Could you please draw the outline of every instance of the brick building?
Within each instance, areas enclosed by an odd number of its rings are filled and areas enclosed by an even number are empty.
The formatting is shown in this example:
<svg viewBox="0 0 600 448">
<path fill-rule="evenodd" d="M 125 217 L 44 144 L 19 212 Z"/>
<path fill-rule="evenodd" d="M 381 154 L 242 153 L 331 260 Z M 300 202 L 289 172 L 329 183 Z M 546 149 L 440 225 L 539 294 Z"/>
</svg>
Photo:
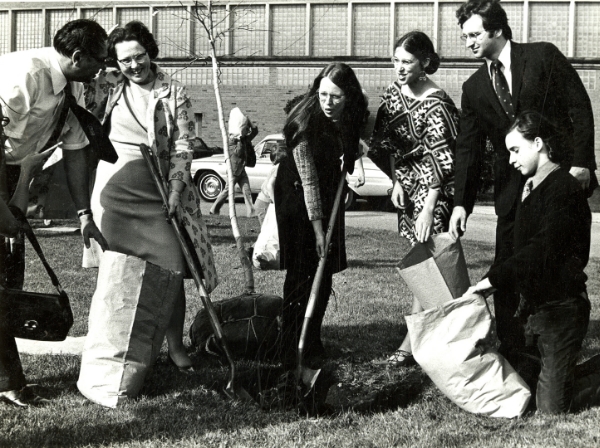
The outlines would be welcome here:
<svg viewBox="0 0 600 448">
<path fill-rule="evenodd" d="M 413 29 L 420 29 L 431 37 L 442 59 L 441 68 L 431 77 L 459 103 L 462 82 L 481 64 L 466 51 L 454 13 L 461 2 L 440 0 L 368 0 L 352 1 L 330 0 L 240 0 L 212 2 L 217 32 L 221 33 L 216 43 L 217 53 L 222 62 L 221 85 L 225 112 L 236 105 L 248 113 L 260 127 L 258 139 L 281 130 L 284 120 L 283 108 L 288 100 L 305 91 L 320 69 L 332 60 L 341 60 L 355 68 L 359 80 L 371 98 L 370 109 L 375 112 L 379 95 L 394 78 L 390 58 L 395 38 Z M 194 16 L 205 11 L 204 2 L 139 0 L 117 1 L 95 0 L 68 2 L 51 0 L 40 2 L 0 2 L 0 53 L 50 45 L 55 31 L 68 21 L 77 18 L 93 18 L 108 30 L 115 24 L 138 19 L 150 27 L 159 44 L 160 52 L 157 62 L 187 86 L 193 101 L 198 133 L 211 145 L 221 145 L 208 51 L 209 47 L 205 32 Z M 600 116 L 600 1 L 579 0 L 559 1 L 503 0 L 503 6 L 507 12 L 516 42 L 550 41 L 571 59 L 591 97 L 597 123 Z M 600 160 L 600 125 L 596 131 L 597 160 Z"/>
</svg>

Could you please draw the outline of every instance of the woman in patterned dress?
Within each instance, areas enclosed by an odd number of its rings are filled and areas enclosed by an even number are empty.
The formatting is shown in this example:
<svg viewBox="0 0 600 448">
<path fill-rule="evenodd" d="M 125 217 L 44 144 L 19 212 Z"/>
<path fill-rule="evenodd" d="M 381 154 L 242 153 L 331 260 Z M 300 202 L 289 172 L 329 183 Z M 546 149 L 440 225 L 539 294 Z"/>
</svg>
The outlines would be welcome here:
<svg viewBox="0 0 600 448">
<path fill-rule="evenodd" d="M 305 347 L 307 362 L 317 362 L 326 355 L 321 340 L 321 326 L 331 291 L 333 274 L 344 270 L 347 266 L 345 246 L 344 215 L 343 207 L 339 208 L 330 247 L 325 249 L 325 234 L 332 211 L 335 195 L 343 170 L 352 173 L 359 154 L 359 132 L 364 120 L 366 105 L 362 90 L 353 70 L 344 63 L 333 63 L 324 68 L 314 81 L 310 90 L 288 115 L 284 129 L 287 148 L 286 156 L 281 159 L 274 187 L 274 199 L 279 233 L 282 269 L 287 269 L 284 285 L 282 321 L 282 360 L 285 368 L 295 366 L 298 343 L 305 311 L 319 261 L 328 250 L 327 261 Z"/>
<path fill-rule="evenodd" d="M 396 81 L 388 87 L 382 98 L 371 140 L 369 156 L 393 181 L 392 202 L 398 210 L 398 232 L 412 244 L 427 241 L 431 235 L 447 231 L 453 204 L 454 180 L 454 150 L 458 120 L 458 111 L 450 97 L 426 75 L 436 73 L 439 63 L 439 59 L 428 36 L 418 31 L 412 31 L 401 37 L 396 43 L 392 60 L 397 77 Z M 387 361 L 392 365 L 401 366 L 414 364 L 408 334 L 401 346 Z M 423 310 L 415 298 L 412 313 Z"/>
<path fill-rule="evenodd" d="M 112 251 L 135 256 L 166 269 L 187 273 L 188 269 L 172 225 L 166 221 L 162 200 L 140 150 L 140 144 L 146 144 L 151 148 L 158 166 L 169 185 L 168 215 L 178 214 L 201 265 L 207 290 L 213 290 L 217 282 L 210 244 L 206 238 L 207 232 L 201 217 L 199 195 L 192 181 L 190 171 L 195 133 L 191 104 L 184 87 L 151 61 L 158 55 L 158 47 L 148 28 L 140 22 L 133 21 L 112 31 L 108 43 L 108 53 L 119 69 L 99 73 L 94 82 L 86 87 L 86 106 L 109 130 L 109 136 L 119 156 L 116 164 L 99 161 L 91 203 L 94 216 Z M 181 287 L 166 334 L 170 361 L 183 372 L 192 372 L 193 368 L 182 341 L 185 310 L 185 296 L 182 282 Z M 98 263 L 101 252 L 97 246 L 84 253 L 84 267 L 92 267 Z"/>
</svg>

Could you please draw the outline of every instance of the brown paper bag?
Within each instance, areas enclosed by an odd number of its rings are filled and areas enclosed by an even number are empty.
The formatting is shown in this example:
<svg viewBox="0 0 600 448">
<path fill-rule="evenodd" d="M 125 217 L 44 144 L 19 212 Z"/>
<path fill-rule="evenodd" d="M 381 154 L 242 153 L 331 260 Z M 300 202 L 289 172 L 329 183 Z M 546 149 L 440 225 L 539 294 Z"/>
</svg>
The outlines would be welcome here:
<svg viewBox="0 0 600 448">
<path fill-rule="evenodd" d="M 460 297 L 466 292 L 470 285 L 466 263 L 460 240 L 452 238 L 449 233 L 435 234 L 425 243 L 415 245 L 401 261 L 397 267 L 398 271 L 423 308 L 428 309 L 439 306 L 455 298 Z"/>
<path fill-rule="evenodd" d="M 448 302 L 439 307 L 405 317 L 411 338 L 412 352 L 417 362 L 441 391 L 458 406 L 470 412 L 489 416 L 511 418 L 520 416 L 526 408 L 531 396 L 528 386 L 504 358 L 493 349 L 490 336 L 491 326 L 491 315 L 484 298 L 477 295 L 469 295 Z"/>
<path fill-rule="evenodd" d="M 136 257 L 106 250 L 100 261 L 97 285 L 90 308 L 88 330 L 82 355 L 82 363 L 77 387 L 85 397 L 101 405 L 114 408 L 124 399 L 137 396 L 143 384 L 147 372 L 158 356 L 183 277 L 182 273 L 167 270 Z"/>
</svg>

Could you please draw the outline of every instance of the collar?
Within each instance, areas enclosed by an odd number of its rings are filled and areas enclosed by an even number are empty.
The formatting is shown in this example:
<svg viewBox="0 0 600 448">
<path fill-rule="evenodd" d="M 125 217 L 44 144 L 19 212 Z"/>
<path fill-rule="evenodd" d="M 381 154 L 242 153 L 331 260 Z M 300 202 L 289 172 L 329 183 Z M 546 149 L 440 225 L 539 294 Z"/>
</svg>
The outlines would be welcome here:
<svg viewBox="0 0 600 448">
<path fill-rule="evenodd" d="M 504 74 L 506 71 L 510 71 L 511 65 L 511 41 L 507 40 L 505 45 L 499 55 L 498 59 L 502 64 L 504 68 Z M 488 70 L 488 74 L 489 74 L 491 78 L 491 65 L 493 60 L 485 58 Z"/>
<path fill-rule="evenodd" d="M 531 189 L 533 190 L 543 182 L 547 176 L 556 170 L 561 166 L 549 160 L 545 163 L 543 165 L 539 166 L 535 174 L 530 178 L 532 185 Z"/>
<path fill-rule="evenodd" d="M 57 95 L 64 90 L 68 82 L 60 67 L 59 60 L 61 56 L 53 47 L 49 47 L 49 61 L 53 90 L 55 95 Z"/>
</svg>

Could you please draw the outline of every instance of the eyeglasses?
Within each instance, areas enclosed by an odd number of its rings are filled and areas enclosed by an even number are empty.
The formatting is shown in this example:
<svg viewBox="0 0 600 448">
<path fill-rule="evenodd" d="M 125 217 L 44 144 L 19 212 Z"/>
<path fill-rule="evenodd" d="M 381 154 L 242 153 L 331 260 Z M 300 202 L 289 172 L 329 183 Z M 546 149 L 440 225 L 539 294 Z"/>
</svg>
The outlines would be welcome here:
<svg viewBox="0 0 600 448">
<path fill-rule="evenodd" d="M 391 60 L 394 66 L 403 65 L 409 65 L 415 62 L 415 60 L 401 60 L 394 57 L 392 57 Z"/>
<path fill-rule="evenodd" d="M 147 56 L 147 52 L 145 52 L 135 56 L 122 59 L 117 59 L 117 61 L 127 67 L 131 66 L 134 59 L 136 63 L 140 64 L 145 61 L 145 60 Z"/>
<path fill-rule="evenodd" d="M 344 95 L 335 95 L 329 94 L 325 92 L 318 92 L 318 95 L 321 102 L 325 102 L 329 99 L 331 100 L 333 104 L 337 104 L 341 102 L 344 98 Z"/>
<path fill-rule="evenodd" d="M 464 41 L 470 40 L 473 41 L 478 41 L 483 32 L 471 32 L 473 33 L 462 34 L 461 36 L 461 40 Z"/>
</svg>

